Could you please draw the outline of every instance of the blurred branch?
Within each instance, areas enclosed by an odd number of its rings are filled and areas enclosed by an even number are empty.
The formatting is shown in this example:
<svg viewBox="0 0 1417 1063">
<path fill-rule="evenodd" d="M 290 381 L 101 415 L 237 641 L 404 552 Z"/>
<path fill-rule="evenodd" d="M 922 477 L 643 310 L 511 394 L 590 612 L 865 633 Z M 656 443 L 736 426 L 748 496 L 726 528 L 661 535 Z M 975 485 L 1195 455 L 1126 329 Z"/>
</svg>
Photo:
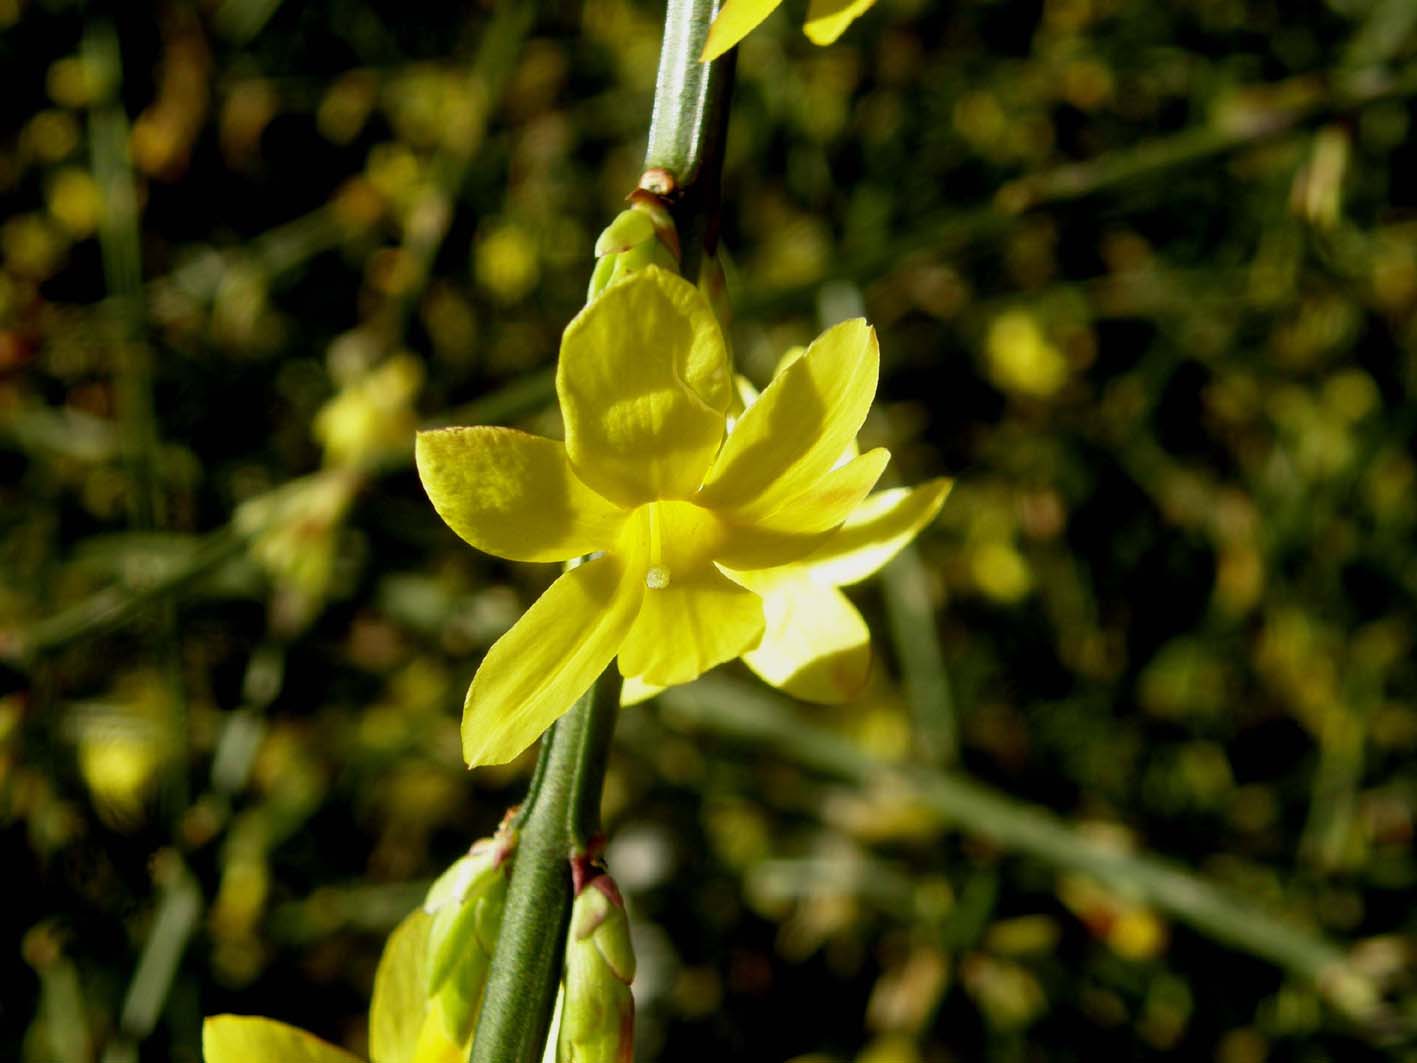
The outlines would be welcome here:
<svg viewBox="0 0 1417 1063">
<path fill-rule="evenodd" d="M 107 587 L 65 609 L 31 625 L 24 631 L 0 631 L 0 658 L 26 664 L 73 641 L 107 632 L 134 620 L 147 606 L 163 601 L 189 587 L 223 563 L 238 554 L 246 540 L 229 525 L 198 541 L 188 556 L 175 559 L 140 579 Z"/>
<path fill-rule="evenodd" d="M 107 21 L 91 21 L 81 44 L 84 58 L 102 91 L 88 115 L 93 175 L 103 201 L 98 234 L 105 278 L 119 327 L 115 353 L 118 419 L 131 481 L 128 500 L 133 525 L 148 529 L 158 524 L 160 501 L 156 480 L 157 434 L 151 382 L 151 354 L 144 339 L 144 309 L 138 199 L 129 150 L 129 124 L 118 97 L 123 75 L 117 35 Z"/>
<path fill-rule="evenodd" d="M 926 761 L 939 766 L 952 765 L 958 757 L 958 729 L 952 693 L 940 645 L 933 607 L 928 595 L 929 574 L 914 544 L 907 544 L 882 574 L 887 613 L 903 676 L 903 683 Z"/>
<path fill-rule="evenodd" d="M 285 902 L 270 911 L 269 932 L 274 939 L 291 944 L 305 944 L 324 939 L 340 929 L 386 935 L 412 910 L 422 903 L 432 880 L 420 880 L 383 884 L 360 883 L 339 887 L 323 887 L 301 900 Z"/>
<path fill-rule="evenodd" d="M 25 665 L 72 642 L 106 633 L 134 620 L 146 607 L 186 592 L 223 563 L 239 555 L 260 528 L 238 529 L 234 520 L 196 541 L 191 552 L 130 582 L 113 584 L 62 610 L 32 624 L 25 630 L 0 630 L 0 659 Z M 449 423 L 494 424 L 515 420 L 541 409 L 554 398 L 554 371 L 537 371 L 473 401 L 432 422 L 429 428 Z M 264 493 L 255 500 L 269 499 L 310 477 L 302 477 Z M 411 446 L 396 468 L 412 462 Z M 267 507 L 273 519 L 279 508 Z"/>
<path fill-rule="evenodd" d="M 431 428 L 469 424 L 498 424 L 522 418 L 538 411 L 550 404 L 555 398 L 555 368 L 548 368 L 530 373 L 501 387 L 496 391 L 445 412 L 426 422 L 424 427 Z"/>
<path fill-rule="evenodd" d="M 454 202 L 466 181 L 472 159 L 482 137 L 469 129 L 466 135 L 444 145 L 430 162 L 431 182 L 409 212 L 404 227 L 403 251 L 409 260 L 411 277 L 392 302 L 390 332 L 402 336 L 410 314 L 427 286 L 435 259 L 445 238 L 454 213 Z M 475 107 L 489 109 L 499 99 L 510 78 L 531 25 L 536 5 L 521 3 L 499 3 L 491 22 L 484 32 L 464 86 Z"/>
<path fill-rule="evenodd" d="M 341 227 L 334 207 L 321 205 L 308 213 L 270 229 L 234 248 L 207 248 L 201 253 L 186 260 L 166 275 L 153 278 L 148 283 L 149 298 L 158 298 L 166 288 L 199 295 L 208 300 L 216 296 L 222 278 L 240 263 L 253 260 L 265 275 L 273 278 L 297 268 L 319 253 L 337 244 L 341 236 Z"/>
<path fill-rule="evenodd" d="M 238 43 L 245 43 L 257 35 L 279 8 L 282 0 L 224 0 L 213 14 L 213 22 L 223 34 Z"/>
<path fill-rule="evenodd" d="M 158 863 L 158 874 L 166 878 L 160 902 L 122 1006 L 118 1035 L 105 1050 L 103 1063 L 124 1063 L 137 1060 L 137 1044 L 152 1032 L 162 1011 L 186 945 L 197 925 L 203 902 L 197 883 L 174 852 L 163 853 Z"/>
<path fill-rule="evenodd" d="M 83 991 L 75 964 L 63 954 L 58 936 L 53 927 L 42 924 L 28 931 L 22 942 L 21 951 L 38 976 L 40 984 L 37 1017 L 43 1028 L 42 1041 L 55 1063 L 91 1063 L 93 1056 L 92 1034 Z"/>
<path fill-rule="evenodd" d="M 1377 104 L 1417 96 L 1417 64 L 1410 64 L 1393 73 L 1373 69 L 1332 71 L 1325 75 L 1310 75 L 1241 92 L 1207 124 L 1108 153 L 1086 162 L 1064 165 L 1005 183 L 990 202 L 960 211 L 947 211 L 916 220 L 909 229 L 878 247 L 849 258 L 814 281 L 777 288 L 743 292 L 735 304 L 740 315 L 763 317 L 788 307 L 810 305 L 822 285 L 831 281 L 869 282 L 897 268 L 903 259 L 920 252 L 949 255 L 977 241 L 995 237 L 1010 230 L 1016 217 L 1039 209 L 1092 196 L 1174 168 L 1196 164 L 1273 139 L 1308 123 Z"/>
<path fill-rule="evenodd" d="M 1072 872 L 1085 874 L 1130 898 L 1152 906 L 1217 941 L 1270 962 L 1315 985 L 1328 1001 L 1356 1020 L 1374 1025 L 1381 1018 L 1380 986 L 1352 965 L 1343 948 L 1316 933 L 1287 923 L 1220 886 L 1157 856 L 1123 851 L 1066 825 L 1049 811 L 1006 796 L 961 775 L 881 762 L 862 752 L 849 741 L 803 720 L 785 701 L 753 685 L 712 677 L 659 695 L 668 717 L 678 725 L 705 729 L 735 741 L 770 750 L 775 755 L 862 788 L 888 788 L 909 796 L 962 830 Z"/>
</svg>

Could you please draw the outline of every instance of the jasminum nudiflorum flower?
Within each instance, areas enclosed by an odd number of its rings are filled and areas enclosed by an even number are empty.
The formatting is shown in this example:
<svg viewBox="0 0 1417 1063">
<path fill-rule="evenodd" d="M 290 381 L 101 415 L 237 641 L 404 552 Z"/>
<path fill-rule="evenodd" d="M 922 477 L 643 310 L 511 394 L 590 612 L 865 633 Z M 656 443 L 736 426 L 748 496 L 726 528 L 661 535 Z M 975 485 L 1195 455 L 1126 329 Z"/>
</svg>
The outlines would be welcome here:
<svg viewBox="0 0 1417 1063">
<path fill-rule="evenodd" d="M 721 330 L 702 293 L 678 276 L 651 266 L 610 287 L 572 321 L 563 336 L 556 385 L 565 424 L 565 444 L 507 428 L 473 426 L 420 433 L 415 448 L 420 477 L 436 509 L 453 530 L 478 549 L 512 560 L 552 562 L 597 555 L 565 572 L 488 652 L 468 690 L 462 726 L 464 757 L 471 766 L 506 762 L 524 751 L 618 657 L 620 672 L 657 686 L 679 685 L 758 646 L 767 627 L 762 597 L 725 573 L 753 573 L 798 560 L 820 545 L 868 496 L 890 456 L 881 448 L 837 464 L 866 417 L 877 383 L 879 355 L 874 331 L 860 318 L 830 328 L 775 379 L 724 439 L 734 386 Z"/>
</svg>

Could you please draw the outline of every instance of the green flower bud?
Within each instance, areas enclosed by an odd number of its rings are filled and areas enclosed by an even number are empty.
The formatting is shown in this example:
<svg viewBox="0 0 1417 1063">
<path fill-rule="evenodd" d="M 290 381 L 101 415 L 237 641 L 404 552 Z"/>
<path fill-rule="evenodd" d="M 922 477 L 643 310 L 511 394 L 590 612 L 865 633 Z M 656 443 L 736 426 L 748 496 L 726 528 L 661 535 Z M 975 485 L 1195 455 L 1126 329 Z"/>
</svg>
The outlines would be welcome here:
<svg viewBox="0 0 1417 1063">
<path fill-rule="evenodd" d="M 429 996 L 436 994 L 467 950 L 480 948 L 476 935 L 477 902 L 494 880 L 503 877 L 487 853 L 480 853 L 474 852 L 454 863 L 433 885 L 423 907 L 432 915 L 427 946 L 427 975 Z"/>
<path fill-rule="evenodd" d="M 599 235 L 595 248 L 595 254 L 598 258 L 625 251 L 651 240 L 655 235 L 655 220 L 648 210 L 631 207 L 621 212 Z"/>
<path fill-rule="evenodd" d="M 437 991 L 446 1030 L 450 1039 L 460 1044 L 471 1039 L 501 925 L 507 891 L 507 876 L 498 868 L 488 885 L 472 901 L 465 901 L 463 907 L 472 911 L 471 921 L 473 934 L 466 942 L 461 958 L 455 962 L 441 986 Z"/>
<path fill-rule="evenodd" d="M 460 1045 L 470 1041 L 477 1019 L 490 965 L 491 955 L 475 947 L 467 950 L 462 959 L 434 995 L 443 1021 L 444 1031 L 450 1041 Z"/>
<path fill-rule="evenodd" d="M 600 874 L 584 885 L 573 903 L 564 974 L 564 1002 L 557 1047 L 557 1063 L 629 1063 L 633 1058 L 634 1003 L 630 988 L 636 966 L 629 933 L 629 925 L 618 889 L 608 875 Z"/>
<path fill-rule="evenodd" d="M 598 260 L 588 288 L 587 301 L 592 301 L 611 285 L 645 266 L 654 265 L 677 271 L 679 263 L 679 249 L 677 233 L 672 219 L 659 197 L 638 189 L 631 197 L 631 206 L 619 214 L 602 232 L 597 240 L 595 251 Z"/>
<path fill-rule="evenodd" d="M 466 856 L 457 861 L 434 882 L 425 899 L 424 908 L 431 916 L 426 947 L 426 990 L 430 999 L 436 1000 L 448 1038 L 459 1045 L 471 1039 L 501 923 L 507 888 L 507 857 L 515 841 L 509 830 L 503 830 L 493 839 L 480 840 Z"/>
</svg>

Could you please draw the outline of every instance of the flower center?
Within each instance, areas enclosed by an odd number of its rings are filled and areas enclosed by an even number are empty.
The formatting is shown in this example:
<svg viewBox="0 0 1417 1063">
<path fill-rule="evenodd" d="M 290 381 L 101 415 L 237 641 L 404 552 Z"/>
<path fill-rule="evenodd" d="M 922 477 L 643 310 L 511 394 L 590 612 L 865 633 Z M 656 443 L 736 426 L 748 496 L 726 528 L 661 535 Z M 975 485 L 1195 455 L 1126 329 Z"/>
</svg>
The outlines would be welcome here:
<svg viewBox="0 0 1417 1063">
<path fill-rule="evenodd" d="M 663 545 L 660 510 L 658 505 L 650 505 L 648 514 L 649 534 L 649 556 L 650 564 L 646 572 L 645 581 L 647 588 L 651 590 L 661 590 L 669 587 L 671 576 L 669 568 L 664 564 Z"/>
<path fill-rule="evenodd" d="M 664 591 L 672 585 L 682 587 L 691 584 L 710 566 L 721 537 L 716 520 L 707 510 L 683 500 L 658 500 L 644 505 L 626 526 L 627 539 L 623 549 L 639 558 L 645 587 L 651 591 Z"/>
</svg>

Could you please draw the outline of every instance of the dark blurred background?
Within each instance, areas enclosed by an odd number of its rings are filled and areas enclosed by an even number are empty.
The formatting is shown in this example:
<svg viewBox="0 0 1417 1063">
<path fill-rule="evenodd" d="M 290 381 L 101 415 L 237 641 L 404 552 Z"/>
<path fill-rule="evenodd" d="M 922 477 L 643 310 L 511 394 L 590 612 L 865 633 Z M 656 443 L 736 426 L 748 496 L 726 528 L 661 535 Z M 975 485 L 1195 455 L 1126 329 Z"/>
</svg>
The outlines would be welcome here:
<svg viewBox="0 0 1417 1063">
<path fill-rule="evenodd" d="M 862 787 L 714 730 L 714 710 L 751 682 L 737 665 L 694 694 L 692 720 L 659 703 L 624 712 L 605 798 L 611 857 L 638 928 L 641 1059 L 891 1063 L 1182 1058 L 1241 1063 L 1399 1058 L 1413 1012 L 1417 578 L 1417 7 L 1408 0 L 883 0 L 827 50 L 802 38 L 803 3 L 791 0 L 742 46 L 723 195 L 739 368 L 762 384 L 783 349 L 863 311 L 881 331 L 883 382 L 864 442 L 891 446 L 898 482 L 958 477 L 940 521 L 879 580 L 852 593 L 877 633 L 874 683 L 857 705 L 799 711 L 804 734 L 829 731 L 881 766 L 908 759 L 965 774 L 1023 806 L 1024 822 L 1130 852 L 1156 852 L 1259 907 L 1311 946 L 1280 963 L 1177 922 L 1158 906 L 887 787 Z M 458 710 L 479 655 L 553 576 L 471 551 L 435 517 L 410 466 L 415 424 L 488 422 L 558 431 L 549 380 L 560 330 L 582 303 L 596 237 L 638 180 L 664 8 L 631 0 L 502 5 L 333 0 L 94 4 L 0 0 L 0 926 L 0 1058 L 45 1063 L 197 1060 L 204 1013 L 263 1012 L 363 1052 L 366 998 L 383 938 L 435 875 L 522 794 L 531 762 L 468 774 L 458 756 Z M 1333 954 L 1348 958 L 1358 989 L 1313 976 Z"/>
</svg>

